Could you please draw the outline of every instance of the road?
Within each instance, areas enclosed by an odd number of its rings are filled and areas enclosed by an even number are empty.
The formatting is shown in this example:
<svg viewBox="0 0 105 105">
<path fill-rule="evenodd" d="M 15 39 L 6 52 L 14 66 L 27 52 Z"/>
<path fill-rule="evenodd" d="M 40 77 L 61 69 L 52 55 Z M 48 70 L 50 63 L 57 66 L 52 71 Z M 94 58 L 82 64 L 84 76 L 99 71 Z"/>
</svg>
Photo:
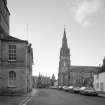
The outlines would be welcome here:
<svg viewBox="0 0 105 105">
<path fill-rule="evenodd" d="M 50 89 L 37 89 L 34 95 L 27 101 L 22 105 L 105 105 L 105 98 L 103 97 L 99 97 L 85 96 L 77 94 L 73 94 L 66 92 L 58 90 Z"/>
</svg>

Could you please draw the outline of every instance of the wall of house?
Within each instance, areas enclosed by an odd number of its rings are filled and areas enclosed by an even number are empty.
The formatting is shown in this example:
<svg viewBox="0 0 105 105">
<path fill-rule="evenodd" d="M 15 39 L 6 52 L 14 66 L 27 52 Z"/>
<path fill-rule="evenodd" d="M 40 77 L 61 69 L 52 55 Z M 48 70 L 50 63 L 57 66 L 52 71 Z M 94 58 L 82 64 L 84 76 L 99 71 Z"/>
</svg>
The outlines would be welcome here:
<svg viewBox="0 0 105 105">
<path fill-rule="evenodd" d="M 7 42 L 3 41 L 2 44 L 2 58 L 3 64 L 7 64 L 5 65 L 9 67 L 10 66 L 12 66 L 13 68 L 14 64 L 17 68 L 19 66 L 20 67 L 25 67 L 26 63 L 26 43 L 12 42 Z M 11 65 L 8 65 L 8 45 L 16 45 L 16 63 Z"/>
<path fill-rule="evenodd" d="M 27 86 L 26 81 L 26 75 L 24 67 L 23 69 L 21 68 L 12 68 L 14 69 L 10 68 L 9 69 L 4 67 L 3 67 L 1 72 L 1 76 L 2 78 L 0 80 L 0 90 L 1 92 L 5 92 L 6 90 L 7 93 L 11 91 L 25 93 L 27 92 L 27 89 L 26 86 L 27 88 L 26 84 Z M 15 71 L 16 75 L 16 87 L 10 87 L 8 81 L 9 83 L 9 72 L 11 71 Z"/>
<path fill-rule="evenodd" d="M 26 75 L 27 71 L 26 73 L 27 68 L 26 61 L 26 43 L 22 43 L 10 42 L 2 42 L 2 46 L 1 50 L 2 48 L 1 52 L 2 50 L 1 56 L 2 54 L 2 61 L 0 67 L 0 78 L 1 76 L 0 81 L 0 88 L 1 92 L 6 91 L 16 91 L 14 92 L 19 91 L 23 93 L 26 93 L 27 91 L 27 73 Z M 16 44 L 16 62 L 12 64 L 13 63 L 9 64 L 8 61 L 8 45 L 10 44 Z M 15 71 L 16 75 L 16 87 L 12 88 L 14 87 L 9 87 L 8 84 L 9 75 L 9 71 Z"/>
<path fill-rule="evenodd" d="M 33 61 L 33 52 L 31 47 L 29 43 L 29 46 L 27 46 L 27 60 L 26 58 L 27 62 L 27 91 L 31 91 L 33 87 L 32 73 L 32 69 Z"/>
<path fill-rule="evenodd" d="M 1 45 L 2 47 L 1 43 L 1 39 L 0 42 L 0 65 L 1 63 Z"/>
<path fill-rule="evenodd" d="M 105 92 L 105 72 L 101 73 L 94 75 L 94 87 L 96 91 L 101 91 Z"/>
</svg>

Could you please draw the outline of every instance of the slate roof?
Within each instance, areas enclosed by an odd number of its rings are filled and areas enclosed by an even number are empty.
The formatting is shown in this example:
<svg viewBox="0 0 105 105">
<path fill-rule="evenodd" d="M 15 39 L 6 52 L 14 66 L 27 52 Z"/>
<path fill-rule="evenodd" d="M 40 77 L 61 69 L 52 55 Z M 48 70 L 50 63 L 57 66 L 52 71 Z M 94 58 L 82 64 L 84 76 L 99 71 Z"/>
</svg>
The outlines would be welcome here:
<svg viewBox="0 0 105 105">
<path fill-rule="evenodd" d="M 19 42 L 23 42 L 28 43 L 28 41 L 24 40 L 22 40 L 18 38 L 8 35 L 7 35 L 2 38 L 0 38 L 0 39 L 4 41 L 8 41 Z"/>
<path fill-rule="evenodd" d="M 83 66 L 71 65 L 70 67 L 70 71 L 77 72 L 95 72 L 95 73 L 99 71 L 100 69 L 100 67 L 96 66 Z"/>
</svg>

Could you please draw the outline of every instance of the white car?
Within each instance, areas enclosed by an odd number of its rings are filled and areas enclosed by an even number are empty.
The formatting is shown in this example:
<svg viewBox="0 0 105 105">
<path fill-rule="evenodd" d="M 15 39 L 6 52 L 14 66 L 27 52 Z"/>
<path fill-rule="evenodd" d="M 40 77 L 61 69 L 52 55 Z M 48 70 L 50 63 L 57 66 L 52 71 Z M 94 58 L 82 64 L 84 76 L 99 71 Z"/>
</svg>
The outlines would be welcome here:
<svg viewBox="0 0 105 105">
<path fill-rule="evenodd" d="M 66 86 L 63 86 L 62 89 L 65 90 L 69 87 Z"/>
<path fill-rule="evenodd" d="M 73 89 L 73 86 L 70 86 L 67 88 L 72 89 Z"/>
<path fill-rule="evenodd" d="M 65 86 L 64 89 L 66 91 L 71 92 L 73 90 L 73 86 Z"/>
<path fill-rule="evenodd" d="M 80 91 L 80 87 L 74 87 L 73 90 L 74 93 L 79 93 Z"/>
<path fill-rule="evenodd" d="M 88 87 L 81 87 L 80 90 L 80 94 L 83 94 L 85 89 Z"/>
</svg>

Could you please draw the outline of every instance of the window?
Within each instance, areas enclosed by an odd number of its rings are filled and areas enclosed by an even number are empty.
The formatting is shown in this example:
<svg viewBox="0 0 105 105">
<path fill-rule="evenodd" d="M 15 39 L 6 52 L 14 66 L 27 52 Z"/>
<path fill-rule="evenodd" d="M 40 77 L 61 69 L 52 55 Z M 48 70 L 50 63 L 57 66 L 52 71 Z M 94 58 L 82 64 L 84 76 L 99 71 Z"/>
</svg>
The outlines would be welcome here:
<svg viewBox="0 0 105 105">
<path fill-rule="evenodd" d="M 10 71 L 9 74 L 9 85 L 8 83 L 9 87 L 16 87 L 16 73 L 14 71 Z"/>
<path fill-rule="evenodd" d="M 104 90 L 102 81 L 100 84 L 100 88 L 102 92 Z"/>
<path fill-rule="evenodd" d="M 96 83 L 96 87 L 98 90 L 99 87 L 99 83 Z"/>
<path fill-rule="evenodd" d="M 98 73 L 96 77 L 98 81 L 99 78 L 99 74 Z"/>
<path fill-rule="evenodd" d="M 16 45 L 9 45 L 9 60 L 7 61 L 12 62 L 16 61 Z"/>
</svg>

